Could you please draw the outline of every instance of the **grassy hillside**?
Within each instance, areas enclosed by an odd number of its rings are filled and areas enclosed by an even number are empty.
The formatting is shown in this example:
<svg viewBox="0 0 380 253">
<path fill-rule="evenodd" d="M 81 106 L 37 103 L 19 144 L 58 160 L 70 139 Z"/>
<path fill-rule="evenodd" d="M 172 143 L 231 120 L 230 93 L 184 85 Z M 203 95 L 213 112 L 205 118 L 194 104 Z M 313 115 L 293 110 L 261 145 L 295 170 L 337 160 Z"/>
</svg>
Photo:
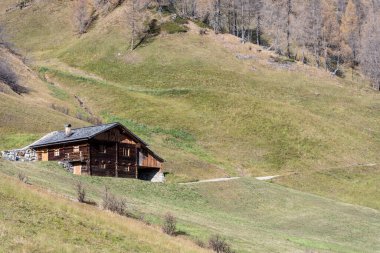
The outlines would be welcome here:
<svg viewBox="0 0 380 253">
<path fill-rule="evenodd" d="M 71 108 L 72 116 L 76 115 L 77 106 L 74 96 L 79 96 L 90 110 L 105 122 L 120 121 L 150 143 L 167 160 L 166 169 L 169 173 L 169 181 L 184 181 L 229 175 L 254 176 L 278 174 L 283 175 L 296 175 L 277 182 L 296 188 L 351 202 L 378 208 L 379 191 L 376 186 L 379 178 L 379 167 L 359 172 L 339 170 L 337 178 L 331 173 L 317 174 L 329 168 L 343 168 L 379 162 L 380 140 L 379 94 L 367 89 L 361 80 L 343 80 L 332 77 L 322 70 L 296 64 L 272 61 L 278 56 L 249 44 L 241 45 L 237 39 L 227 35 L 213 35 L 200 36 L 195 25 L 190 24 L 190 31 L 185 34 L 162 34 L 132 52 L 128 51 L 130 38 L 126 13 L 126 3 L 108 15 L 99 17 L 86 34 L 78 37 L 73 24 L 73 1 L 37 1 L 29 8 L 4 13 L 0 18 L 16 47 L 32 60 L 32 65 L 42 82 L 38 87 L 46 87 L 37 94 L 52 94 L 45 100 L 54 101 Z M 43 131 L 61 127 L 62 122 L 70 119 L 59 114 L 60 120 L 55 119 L 55 115 L 45 114 L 42 121 L 26 116 L 29 125 L 10 123 L 7 132 L 0 132 L 4 148 L 27 142 Z M 359 180 L 363 173 L 366 178 L 374 178 L 358 184 L 355 195 L 343 189 Z M 17 1 L 6 0 L 0 2 L 0 8 L 5 9 Z M 156 13 L 150 11 L 146 16 L 160 18 Z M 353 181 L 345 181 L 345 177 L 353 177 Z M 72 121 L 75 126 L 85 123 Z M 20 134 L 26 136 L 15 142 Z M 362 195 L 369 199 L 361 202 Z"/>
<path fill-rule="evenodd" d="M 30 143 L 48 132 L 63 128 L 64 123 L 71 122 L 76 125 L 81 126 L 89 124 L 75 118 L 77 112 L 82 111 L 76 103 L 70 103 L 61 100 L 58 95 L 63 94 L 58 87 L 41 79 L 23 60 L 20 56 L 14 54 L 9 50 L 0 46 L 0 60 L 4 60 L 10 65 L 12 69 L 18 76 L 18 80 L 21 85 L 28 88 L 29 92 L 24 94 L 19 95 L 12 91 L 9 87 L 4 84 L 0 83 L 3 88 L 4 92 L 0 92 L 0 150 L 15 148 L 20 148 Z M 61 109 L 65 108 L 66 112 Z"/>
<path fill-rule="evenodd" d="M 132 220 L 101 211 L 94 207 L 78 204 L 54 195 L 48 194 L 36 187 L 17 182 L 3 174 L 0 179 L 0 237 L 1 241 L 0 252 L 206 252 L 190 242 L 179 238 L 171 238 L 163 234 L 157 229 Z"/>
<path fill-rule="evenodd" d="M 127 199 L 129 211 L 139 216 L 143 215 L 144 219 L 154 224 L 161 224 L 163 215 L 169 211 L 178 217 L 179 222 L 178 227 L 183 235 L 194 240 L 206 241 L 211 234 L 219 233 L 226 237 L 237 252 L 376 252 L 380 250 L 380 241 L 378 235 L 380 231 L 380 215 L 379 211 L 358 206 L 345 204 L 283 187 L 273 184 L 261 182 L 248 178 L 225 182 L 187 185 L 169 184 L 154 184 L 136 180 L 95 177 L 78 177 L 68 173 L 54 163 L 12 163 L 0 161 L 0 172 L 3 183 L 7 181 L 8 176 L 16 177 L 21 172 L 28 176 L 31 184 L 35 187 L 39 187 L 75 199 L 75 185 L 78 180 L 82 181 L 86 188 L 90 199 L 100 203 L 101 195 L 106 184 L 112 192 Z M 100 215 L 95 221 L 102 224 L 102 215 L 90 208 L 90 215 Z M 129 220 L 123 220 L 119 225 L 128 229 Z M 66 202 L 67 208 L 71 213 L 73 204 Z M 125 240 L 117 240 L 118 245 L 128 240 L 128 236 Z M 95 222 L 89 218 L 84 224 Z M 141 227 L 133 223 L 139 233 Z M 84 235 L 76 240 L 86 240 Z M 87 230 L 89 226 L 85 225 L 80 228 Z M 24 186 L 18 196 L 24 194 Z M 7 187 L 17 188 L 7 183 Z M 148 230 L 147 240 L 150 236 L 150 230 Z M 43 205 L 39 200 L 36 205 Z M 77 226 L 78 222 L 74 221 L 73 225 Z M 33 210 L 32 215 L 37 215 Z M 81 219 L 79 215 L 75 219 Z M 115 227 L 112 222 L 111 228 Z M 86 207 L 79 208 L 87 210 Z"/>
</svg>

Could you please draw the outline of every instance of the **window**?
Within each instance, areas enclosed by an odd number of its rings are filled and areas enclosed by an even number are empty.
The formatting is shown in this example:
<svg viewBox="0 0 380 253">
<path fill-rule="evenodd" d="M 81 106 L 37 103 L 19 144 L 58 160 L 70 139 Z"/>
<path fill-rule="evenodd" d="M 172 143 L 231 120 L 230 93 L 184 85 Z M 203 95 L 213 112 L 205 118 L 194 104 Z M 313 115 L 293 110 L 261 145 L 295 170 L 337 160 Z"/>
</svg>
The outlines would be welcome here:
<svg viewBox="0 0 380 253">
<path fill-rule="evenodd" d="M 79 153 L 80 149 L 79 146 L 74 146 L 73 149 L 74 154 L 75 153 Z"/>
<path fill-rule="evenodd" d="M 105 145 L 100 145 L 99 148 L 99 152 L 102 153 L 106 153 L 107 152 L 106 147 Z"/>
<path fill-rule="evenodd" d="M 56 157 L 60 156 L 60 150 L 59 149 L 55 149 L 54 152 L 54 156 Z"/>
<path fill-rule="evenodd" d="M 123 148 L 122 152 L 123 150 L 123 156 L 126 157 L 130 157 L 130 148 Z"/>
</svg>

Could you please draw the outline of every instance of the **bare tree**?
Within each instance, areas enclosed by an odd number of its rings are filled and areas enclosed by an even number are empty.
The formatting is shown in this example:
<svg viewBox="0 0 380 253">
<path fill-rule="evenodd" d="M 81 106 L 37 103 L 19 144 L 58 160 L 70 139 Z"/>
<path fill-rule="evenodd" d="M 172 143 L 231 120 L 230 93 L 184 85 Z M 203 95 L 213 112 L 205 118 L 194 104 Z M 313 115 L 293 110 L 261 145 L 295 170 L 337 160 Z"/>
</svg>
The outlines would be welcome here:
<svg viewBox="0 0 380 253">
<path fill-rule="evenodd" d="M 105 189 L 102 198 L 102 203 L 103 209 L 108 210 L 115 213 L 122 215 L 127 215 L 127 209 L 126 211 L 127 205 L 126 199 L 120 198 L 111 193 L 108 187 L 105 187 Z"/>
<path fill-rule="evenodd" d="M 77 199 L 80 203 L 85 203 L 86 193 L 85 188 L 82 182 L 80 181 L 78 181 L 76 185 Z"/>
<path fill-rule="evenodd" d="M 217 33 L 221 32 L 222 28 L 222 15 L 221 10 L 222 6 L 221 4 L 221 0 L 213 0 L 213 7 L 212 24 L 213 28 L 215 33 Z"/>
<path fill-rule="evenodd" d="M 167 234 L 172 236 L 175 235 L 175 234 L 177 230 L 176 226 L 177 222 L 176 218 L 171 214 L 169 213 L 167 213 L 164 218 L 164 225 L 163 223 L 162 228 L 163 232 Z"/>
<path fill-rule="evenodd" d="M 286 26 L 286 31 L 287 37 L 286 35 L 287 41 L 287 53 L 286 53 L 289 58 L 291 57 L 290 45 L 291 27 L 291 17 L 293 13 L 293 11 L 292 0 L 286 0 L 286 21 L 287 19 Z"/>
<path fill-rule="evenodd" d="M 363 32 L 363 37 L 361 45 L 361 51 L 360 58 L 361 68 L 364 73 L 371 79 L 373 88 L 380 91 L 380 49 L 379 51 L 380 45 L 380 28 L 378 25 L 380 21 L 379 16 L 380 12 L 373 11 L 370 15 L 367 23 L 364 27 Z"/>
<path fill-rule="evenodd" d="M 82 34 L 86 33 L 91 24 L 95 18 L 94 13 L 95 15 L 95 9 L 91 8 L 92 7 L 88 4 L 87 0 L 78 0 L 75 6 L 75 12 L 74 16 L 78 34 Z"/>
<path fill-rule="evenodd" d="M 142 32 L 142 25 L 140 11 L 139 4 L 139 0 L 130 0 L 129 3 L 128 9 L 126 12 L 127 21 L 129 26 L 131 39 L 130 37 L 130 51 L 132 51 L 136 48 L 138 44 L 141 39 L 140 37 Z"/>
</svg>

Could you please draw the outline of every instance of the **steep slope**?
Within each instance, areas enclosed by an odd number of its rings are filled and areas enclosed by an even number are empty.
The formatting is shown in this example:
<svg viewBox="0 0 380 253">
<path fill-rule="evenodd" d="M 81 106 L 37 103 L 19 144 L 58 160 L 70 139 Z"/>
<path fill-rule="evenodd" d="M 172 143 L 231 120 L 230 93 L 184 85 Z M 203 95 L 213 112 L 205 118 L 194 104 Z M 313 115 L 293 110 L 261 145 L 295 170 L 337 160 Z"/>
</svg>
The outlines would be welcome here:
<svg viewBox="0 0 380 253">
<path fill-rule="evenodd" d="M 380 102 L 378 93 L 367 90 L 360 80 L 348 81 L 335 78 L 321 70 L 288 62 L 251 44 L 241 45 L 236 38 L 226 35 L 215 35 L 210 31 L 208 35 L 200 36 L 195 25 L 190 24 L 191 30 L 185 34 L 162 34 L 144 44 L 133 52 L 129 52 L 130 34 L 126 12 L 128 2 L 106 16 L 101 16 L 86 34 L 78 37 L 73 26 L 74 6 L 73 1 L 35 1 L 31 7 L 6 13 L 0 17 L 0 22 L 4 23 L 12 40 L 21 51 L 34 60 L 33 66 L 42 78 L 55 85 L 64 96 L 54 96 L 67 106 L 76 102 L 74 96 L 79 96 L 90 110 L 105 121 L 120 121 L 145 139 L 168 160 L 166 167 L 171 181 L 181 181 L 230 175 L 255 176 L 276 174 L 287 175 L 301 174 L 303 177 L 290 177 L 280 183 L 334 197 L 335 183 L 331 175 L 319 178 L 328 190 L 301 187 L 297 180 L 302 180 L 303 185 L 318 184 L 311 172 L 322 171 L 327 168 L 339 168 L 379 162 Z M 375 178 L 370 187 L 363 185 L 357 191 L 380 197 L 379 191 L 374 185 L 379 179 L 378 167 L 365 171 L 366 177 Z M 16 1 L 8 0 L 0 2 L 1 9 L 5 9 Z M 358 177 L 355 173 L 342 169 L 342 177 Z M 346 192 L 335 197 L 356 203 L 357 199 L 345 198 Z M 374 204 L 370 201 L 362 203 L 378 209 L 378 204 Z M 146 16 L 160 18 L 156 13 L 150 12 Z M 57 127 L 49 124 L 49 128 Z"/>
<path fill-rule="evenodd" d="M 14 148 L 20 148 L 47 132 L 63 128 L 64 123 L 71 122 L 77 125 L 81 126 L 89 124 L 72 117 L 78 106 L 66 103 L 54 97 L 54 94 L 64 95 L 59 88 L 43 81 L 24 63 L 20 57 L 14 54 L 8 49 L 0 47 L 0 59 L 6 61 L 14 72 L 17 73 L 18 82 L 29 90 L 29 92 L 19 95 L 14 92 L 7 86 L 3 83 L 4 92 L 0 94 L 0 150 Z"/>
<path fill-rule="evenodd" d="M 76 196 L 75 185 L 78 180 L 82 181 L 90 199 L 100 203 L 105 184 L 109 187 L 110 192 L 126 198 L 129 212 L 133 213 L 154 224 L 161 224 L 163 216 L 169 211 L 178 218 L 178 230 L 186 237 L 206 242 L 211 235 L 218 233 L 225 237 L 236 252 L 372 252 L 378 252 L 380 248 L 380 215 L 379 211 L 364 207 L 346 204 L 293 190 L 284 187 L 247 178 L 226 182 L 187 185 L 169 184 L 156 184 L 135 180 L 128 180 L 113 178 L 91 177 L 79 177 L 68 173 L 54 163 L 12 163 L 0 161 L 0 175 L 5 175 L 16 177 L 20 172 L 28 176 L 30 183 L 43 189 L 73 198 Z M 85 239 L 85 234 L 76 239 L 81 242 Z M 150 238 L 150 230 L 148 230 L 146 239 Z M 128 230 L 130 221 L 125 224 Z M 176 246 L 177 239 L 171 244 Z M 139 233 L 140 226 L 136 226 Z M 118 245 L 125 241 L 118 241 Z M 149 241 L 145 247 L 150 246 Z M 120 225 L 124 226 L 123 220 Z M 0 197 L 2 191 L 0 187 Z"/>
</svg>

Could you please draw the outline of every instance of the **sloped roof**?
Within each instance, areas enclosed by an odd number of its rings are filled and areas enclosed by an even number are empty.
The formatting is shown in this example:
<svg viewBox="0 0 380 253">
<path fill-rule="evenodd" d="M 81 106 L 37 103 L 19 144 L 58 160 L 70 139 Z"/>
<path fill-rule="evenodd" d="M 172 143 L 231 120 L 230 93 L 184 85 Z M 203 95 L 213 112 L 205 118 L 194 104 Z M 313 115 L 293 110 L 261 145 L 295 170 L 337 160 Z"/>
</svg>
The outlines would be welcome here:
<svg viewBox="0 0 380 253">
<path fill-rule="evenodd" d="M 119 127 L 121 128 L 138 143 L 141 143 L 145 148 L 151 152 L 153 156 L 154 156 L 161 161 L 165 160 L 148 148 L 148 144 L 141 139 L 127 128 L 121 124 L 116 122 L 117 123 L 112 123 L 99 125 L 80 128 L 72 129 L 70 135 L 66 137 L 65 131 L 55 131 L 48 134 L 43 137 L 30 145 L 29 147 L 32 148 L 45 147 L 53 145 L 57 145 L 66 143 L 70 143 L 89 140 L 97 135 L 107 131 L 115 127 Z"/>
<path fill-rule="evenodd" d="M 76 142 L 84 140 L 88 140 L 94 137 L 99 134 L 118 126 L 122 128 L 137 142 L 141 143 L 146 146 L 149 145 L 142 140 L 125 127 L 119 123 L 112 123 L 106 124 L 99 125 L 80 128 L 72 129 L 70 135 L 66 137 L 65 131 L 56 131 L 49 134 L 45 136 L 39 140 L 29 146 L 33 148 L 53 145 L 58 144 Z"/>
</svg>

